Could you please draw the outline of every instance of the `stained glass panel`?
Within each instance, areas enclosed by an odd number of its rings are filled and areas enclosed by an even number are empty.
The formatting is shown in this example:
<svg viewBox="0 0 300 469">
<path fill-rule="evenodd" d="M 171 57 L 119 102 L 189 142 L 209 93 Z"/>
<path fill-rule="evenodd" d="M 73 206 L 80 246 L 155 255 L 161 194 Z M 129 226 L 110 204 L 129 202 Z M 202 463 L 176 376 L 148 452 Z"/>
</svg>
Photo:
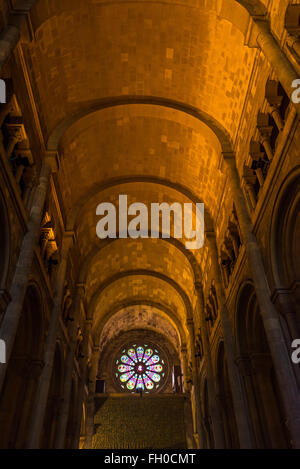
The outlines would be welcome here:
<svg viewBox="0 0 300 469">
<path fill-rule="evenodd" d="M 147 365 L 150 365 L 158 363 L 160 360 L 159 356 L 157 355 L 152 356 L 147 362 Z"/>
<path fill-rule="evenodd" d="M 132 370 L 132 366 L 124 365 L 120 365 L 118 366 L 118 370 L 120 373 L 124 373 L 129 371 Z"/>
<path fill-rule="evenodd" d="M 125 383 L 126 382 L 130 379 L 133 374 L 133 372 L 128 372 L 120 376 L 120 378 L 121 382 Z"/>
<path fill-rule="evenodd" d="M 141 390 L 147 392 L 148 392 L 159 387 L 161 380 L 165 375 L 164 370 L 164 362 L 160 357 L 158 351 L 146 345 L 143 346 L 133 345 L 130 348 L 123 350 L 121 358 L 121 365 L 118 359 L 117 363 L 117 371 L 120 373 L 119 378 L 120 382 L 125 384 L 127 389 L 132 392 Z"/>
</svg>

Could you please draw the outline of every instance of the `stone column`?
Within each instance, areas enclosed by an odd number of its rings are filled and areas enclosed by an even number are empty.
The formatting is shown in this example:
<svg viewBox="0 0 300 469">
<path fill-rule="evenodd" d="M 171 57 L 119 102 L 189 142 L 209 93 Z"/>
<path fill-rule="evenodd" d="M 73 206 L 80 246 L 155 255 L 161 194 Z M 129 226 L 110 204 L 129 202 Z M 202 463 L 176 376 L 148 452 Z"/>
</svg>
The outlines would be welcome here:
<svg viewBox="0 0 300 469">
<path fill-rule="evenodd" d="M 272 361 L 269 355 L 261 353 L 250 354 L 253 376 L 255 380 L 255 388 L 256 393 L 259 397 L 259 401 L 262 408 L 260 412 L 264 415 L 263 424 L 266 428 L 265 428 L 268 440 L 268 448 L 281 448 L 282 438 L 284 434 L 284 430 L 282 427 L 282 423 L 278 417 L 276 410 L 278 403 L 275 398 L 273 386 L 270 377 L 272 366 Z"/>
<path fill-rule="evenodd" d="M 95 392 L 95 388 L 96 378 L 98 370 L 99 352 L 99 346 L 95 346 L 93 350 L 92 364 L 90 372 L 89 381 L 89 393 L 87 407 L 86 432 L 86 440 L 84 445 L 84 449 L 93 449 L 94 424 Z"/>
<path fill-rule="evenodd" d="M 241 449 L 253 449 L 253 440 L 248 417 L 246 403 L 238 369 L 235 360 L 235 355 L 234 342 L 231 323 L 228 310 L 227 309 L 225 296 L 221 281 L 221 276 L 220 267 L 218 261 L 218 255 L 214 233 L 206 233 L 209 245 L 209 250 L 211 255 L 213 276 L 215 283 L 216 292 L 220 307 L 220 317 L 224 339 L 224 345 L 226 354 L 229 378 L 236 420 L 238 429 L 239 439 Z"/>
<path fill-rule="evenodd" d="M 270 136 L 260 130 L 260 141 L 264 148 L 266 154 L 269 161 L 273 161 L 272 160 L 274 156 L 270 141 Z M 264 180 L 261 181 L 261 184 L 263 184 Z"/>
<path fill-rule="evenodd" d="M 274 122 L 275 122 L 279 132 L 283 132 L 282 131 L 284 127 L 284 123 L 282 119 L 279 111 L 279 107 L 274 105 L 270 105 L 269 111 L 270 109 L 270 114 L 274 120 Z"/>
<path fill-rule="evenodd" d="M 194 388 L 195 396 L 195 404 L 196 424 L 197 440 L 198 438 L 200 449 L 204 449 L 204 429 L 202 424 L 203 418 L 201 409 L 200 396 L 200 390 L 199 379 L 196 360 L 195 339 L 194 324 L 192 319 L 187 320 L 187 326 L 189 333 L 191 348 L 192 372 L 192 376 Z"/>
<path fill-rule="evenodd" d="M 36 184 L 36 178 L 37 180 L 36 173 L 36 169 L 37 168 L 33 167 L 28 169 L 27 170 L 25 174 L 25 179 L 22 180 L 25 182 L 25 189 L 23 197 L 23 201 L 24 205 L 27 209 L 30 209 L 32 196 L 33 196 L 33 191 Z"/>
<path fill-rule="evenodd" d="M 258 410 L 257 394 L 257 390 L 254 382 L 253 381 L 253 372 L 250 359 L 248 355 L 242 355 L 237 357 L 237 361 L 239 372 L 244 383 L 245 390 L 247 397 L 249 410 L 249 414 L 253 428 L 253 432 L 255 437 L 256 449 L 268 448 L 268 440 L 266 441 L 265 437 L 270 438 L 264 434 L 262 424 Z"/>
<path fill-rule="evenodd" d="M 272 67 L 285 91 L 290 98 L 295 89 L 291 87 L 293 81 L 299 78 L 298 75 L 276 41 L 270 30 L 268 23 L 262 20 L 256 20 L 255 23 L 258 29 L 257 44 L 260 49 L 261 50 Z M 294 104 L 298 114 L 300 114 L 300 104 Z"/>
<path fill-rule="evenodd" d="M 55 283 L 55 291 L 48 333 L 45 347 L 44 360 L 45 365 L 42 372 L 38 385 L 31 425 L 29 431 L 27 445 L 27 449 L 39 449 L 40 439 L 43 427 L 49 391 L 53 369 L 56 346 L 56 342 L 61 311 L 61 307 L 63 298 L 64 285 L 67 267 L 67 263 L 69 252 L 74 236 L 74 232 L 65 232 L 61 254 L 61 259 Z"/>
<path fill-rule="evenodd" d="M 85 284 L 77 284 L 77 291 L 74 308 L 75 315 L 74 320 L 71 324 L 69 331 L 70 342 L 66 362 L 65 369 L 63 399 L 59 414 L 57 429 L 57 433 L 55 437 L 55 449 L 64 449 L 64 446 L 70 406 L 72 385 L 72 378 L 74 363 L 74 359 L 76 350 L 77 328 L 80 322 L 81 310 L 81 302 L 85 293 Z"/>
<path fill-rule="evenodd" d="M 82 413 L 84 398 L 84 394 L 87 378 L 88 363 L 89 347 L 90 334 L 92 329 L 92 325 L 93 323 L 92 319 L 87 319 L 85 323 L 85 329 L 83 345 L 83 353 L 84 357 L 81 363 L 81 377 L 78 389 L 78 401 L 76 414 L 77 418 L 76 428 L 74 442 L 74 449 L 78 449 L 80 438 L 81 427 L 82 417 L 83 417 Z"/>
<path fill-rule="evenodd" d="M 278 313 L 270 297 L 270 291 L 259 247 L 257 242 L 241 188 L 239 177 L 235 162 L 235 157 L 233 153 L 223 153 L 227 165 L 229 180 L 241 230 L 244 245 L 255 288 L 257 298 L 264 326 L 277 376 L 279 386 L 281 390 L 286 415 L 288 422 L 288 426 L 293 442 L 294 448 L 300 448 L 300 395 L 296 380 L 295 375 L 292 369 L 292 363 L 285 342 L 283 333 L 280 322 Z"/>
<path fill-rule="evenodd" d="M 224 432 L 222 422 L 221 414 L 219 406 L 219 402 L 217 398 L 217 394 L 215 384 L 215 380 L 213 372 L 213 368 L 211 356 L 208 336 L 205 318 L 204 315 L 204 305 L 203 290 L 202 285 L 199 281 L 195 283 L 195 288 L 198 299 L 198 306 L 200 310 L 200 314 L 202 334 L 203 341 L 204 357 L 206 366 L 207 382 L 209 397 L 210 415 L 211 413 L 213 432 L 215 445 L 215 449 L 224 449 L 225 445 Z"/>
<path fill-rule="evenodd" d="M 184 419 L 186 436 L 187 446 L 188 449 L 196 449 L 196 444 L 193 431 L 193 422 L 192 409 L 191 404 L 190 395 L 186 395 L 184 398 Z"/>
<path fill-rule="evenodd" d="M 249 199 L 248 199 L 251 205 L 251 210 L 254 210 L 255 207 L 257 202 L 253 184 L 247 180 L 245 180 L 245 186 L 247 193 L 249 197 Z"/>
<path fill-rule="evenodd" d="M 183 374 L 183 378 L 184 392 L 186 393 L 190 393 L 191 388 L 190 381 L 190 376 L 188 368 L 188 364 L 187 351 L 186 344 L 184 344 L 181 349 Z"/>
<path fill-rule="evenodd" d="M 260 168 L 258 168 L 255 172 L 257 176 L 260 186 L 261 188 L 264 185 L 265 179 L 263 175 L 262 169 Z"/>
<path fill-rule="evenodd" d="M 7 126 L 7 128 L 9 135 L 9 140 L 6 149 L 6 155 L 8 160 L 10 159 L 14 151 L 17 144 L 22 142 L 25 140 L 26 136 L 25 130 L 23 125 L 20 124 L 16 125 L 18 124 L 14 125 L 11 125 Z"/>
<path fill-rule="evenodd" d="M 39 181 L 35 194 L 27 225 L 27 232 L 24 237 L 21 248 L 19 257 L 10 291 L 10 295 L 12 299 L 7 308 L 0 331 L 0 338 L 6 343 L 7 359 L 7 364 L 0 364 L 0 393 L 2 388 L 10 356 L 11 356 L 20 318 L 26 293 L 33 262 L 35 248 L 38 244 L 42 215 L 49 184 L 51 170 L 56 170 L 56 154 L 51 153 L 46 155 L 41 170 Z"/>
</svg>

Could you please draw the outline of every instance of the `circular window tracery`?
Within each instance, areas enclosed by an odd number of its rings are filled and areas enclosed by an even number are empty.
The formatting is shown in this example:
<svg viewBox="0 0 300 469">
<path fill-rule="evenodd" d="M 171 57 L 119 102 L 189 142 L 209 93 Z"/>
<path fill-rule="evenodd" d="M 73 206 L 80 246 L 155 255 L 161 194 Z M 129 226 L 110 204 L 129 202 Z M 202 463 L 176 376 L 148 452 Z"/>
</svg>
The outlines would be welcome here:
<svg viewBox="0 0 300 469">
<path fill-rule="evenodd" d="M 165 376 L 166 370 L 166 365 L 165 360 L 161 358 L 160 354 L 156 348 L 145 344 L 143 346 L 135 344 L 128 348 L 123 349 L 120 357 L 116 361 L 116 377 L 122 389 L 135 393 L 137 391 L 152 392 L 158 389 Z"/>
</svg>

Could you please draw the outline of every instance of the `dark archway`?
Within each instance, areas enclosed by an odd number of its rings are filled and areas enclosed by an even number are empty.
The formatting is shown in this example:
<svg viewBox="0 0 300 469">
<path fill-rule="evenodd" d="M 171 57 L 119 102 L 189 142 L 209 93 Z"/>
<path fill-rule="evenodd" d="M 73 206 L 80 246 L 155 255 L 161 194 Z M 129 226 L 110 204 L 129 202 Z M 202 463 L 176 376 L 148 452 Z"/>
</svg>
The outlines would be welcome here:
<svg viewBox="0 0 300 469">
<path fill-rule="evenodd" d="M 231 390 L 229 379 L 226 356 L 225 351 L 224 344 L 222 341 L 219 346 L 217 358 L 217 378 L 218 392 L 221 405 L 223 426 L 224 426 L 225 444 L 225 449 L 238 449 L 239 445 L 238 434 L 236 421 Z"/>
<path fill-rule="evenodd" d="M 271 228 L 271 260 L 273 277 L 277 293 L 275 299 L 279 310 L 285 313 L 285 317 L 291 338 L 295 339 L 299 337 L 300 329 L 300 222 L 300 171 L 297 167 L 283 184 L 279 192 L 275 206 Z"/>
<path fill-rule="evenodd" d="M 289 287 L 296 279 L 300 281 L 300 189 L 300 174 L 297 174 L 285 184 L 279 194 L 276 206 L 273 226 L 272 229 L 272 256 L 274 274 L 276 282 Z"/>
<path fill-rule="evenodd" d="M 205 443 L 205 447 L 208 449 L 214 449 L 215 446 L 214 441 L 212 425 L 210 410 L 210 406 L 208 388 L 207 380 L 205 379 L 203 388 L 202 397 L 202 409 L 203 417 L 204 429 L 205 433 L 204 435 Z"/>
<path fill-rule="evenodd" d="M 41 449 L 53 449 L 55 444 L 55 437 L 57 430 L 58 414 L 63 393 L 63 362 L 62 355 L 59 343 L 57 343 L 56 347 L 53 370 L 51 380 L 46 411 L 45 415 L 43 433 L 41 441 Z"/>
<path fill-rule="evenodd" d="M 78 404 L 77 402 L 78 398 L 77 381 L 75 377 L 74 376 L 72 380 L 71 395 L 69 413 L 66 432 L 66 436 L 64 448 L 68 449 L 72 449 L 73 448 L 76 435 L 77 425 L 76 420 L 76 416 Z"/>
<path fill-rule="evenodd" d="M 256 297 L 254 290 L 251 284 L 247 284 L 243 289 L 240 295 L 238 305 L 238 321 L 237 325 L 238 339 L 238 345 L 240 353 L 241 367 L 249 411 L 253 427 L 253 431 L 257 448 L 285 448 L 289 447 L 289 440 L 285 423 L 283 407 L 270 351 Z"/>
<path fill-rule="evenodd" d="M 26 441 L 27 433 L 39 376 L 43 366 L 42 358 L 43 344 L 43 312 L 40 294 L 35 286 L 33 285 L 28 288 L 25 299 L 13 351 L 6 376 L 4 386 L 0 398 L 0 421 L 1 447 L 6 448 L 24 448 Z"/>
</svg>

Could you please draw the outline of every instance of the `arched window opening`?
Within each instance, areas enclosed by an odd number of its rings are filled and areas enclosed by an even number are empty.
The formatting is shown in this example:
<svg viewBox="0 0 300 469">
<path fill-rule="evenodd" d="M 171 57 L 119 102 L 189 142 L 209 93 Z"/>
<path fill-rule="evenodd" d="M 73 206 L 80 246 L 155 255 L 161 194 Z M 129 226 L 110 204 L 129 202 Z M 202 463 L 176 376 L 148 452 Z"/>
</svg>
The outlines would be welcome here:
<svg viewBox="0 0 300 469">
<path fill-rule="evenodd" d="M 116 376 L 122 389 L 131 392 L 139 392 L 139 391 L 148 393 L 152 391 L 158 390 L 163 379 L 164 381 L 166 364 L 160 353 L 157 349 L 146 344 L 140 345 L 135 344 L 128 348 L 123 348 L 121 355 L 116 361 Z"/>
</svg>

